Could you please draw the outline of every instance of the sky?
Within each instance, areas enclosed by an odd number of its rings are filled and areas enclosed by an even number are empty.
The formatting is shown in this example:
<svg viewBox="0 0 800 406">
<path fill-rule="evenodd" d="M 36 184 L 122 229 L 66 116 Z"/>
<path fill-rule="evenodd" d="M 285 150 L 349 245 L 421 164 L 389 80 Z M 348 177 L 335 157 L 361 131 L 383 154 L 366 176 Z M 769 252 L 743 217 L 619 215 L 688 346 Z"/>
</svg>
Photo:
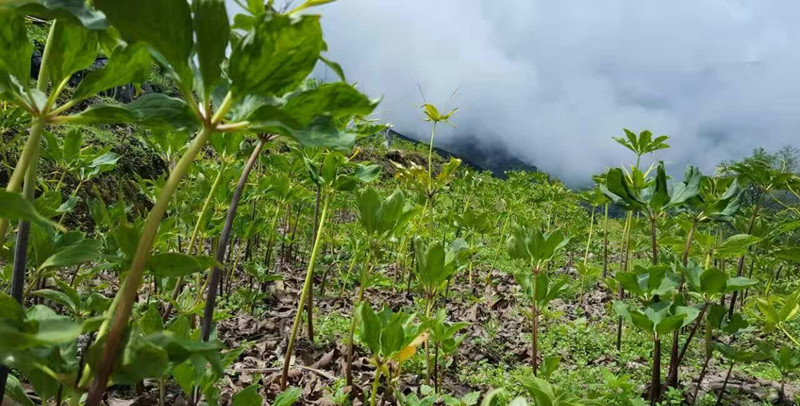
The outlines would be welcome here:
<svg viewBox="0 0 800 406">
<path fill-rule="evenodd" d="M 436 138 L 443 143 L 474 142 L 505 149 L 512 155 L 574 185 L 589 183 L 591 174 L 634 161 L 635 157 L 610 137 L 623 135 L 622 128 L 669 135 L 672 147 L 651 157 L 664 160 L 672 174 L 680 177 L 686 164 L 694 164 L 709 174 L 720 160 L 741 158 L 760 145 L 772 150 L 795 142 L 800 126 L 800 53 L 798 47 L 800 2 L 775 0 L 634 1 L 612 0 L 524 0 L 341 0 L 319 8 L 329 49 L 327 56 L 343 65 L 348 80 L 373 97 L 384 97 L 375 117 L 392 124 L 397 131 L 422 140 L 429 136 L 430 124 L 421 119 L 422 87 L 426 100 L 445 110 L 460 108 L 452 120 L 456 128 L 442 127 Z M 322 68 L 315 74 L 333 80 L 333 73 Z"/>
</svg>

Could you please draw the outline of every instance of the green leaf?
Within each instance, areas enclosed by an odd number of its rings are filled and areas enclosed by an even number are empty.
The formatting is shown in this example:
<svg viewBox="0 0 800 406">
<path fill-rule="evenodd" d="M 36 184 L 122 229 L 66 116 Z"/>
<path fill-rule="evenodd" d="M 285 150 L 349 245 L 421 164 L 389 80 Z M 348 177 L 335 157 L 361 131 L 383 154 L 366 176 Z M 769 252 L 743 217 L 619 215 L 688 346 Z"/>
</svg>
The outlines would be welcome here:
<svg viewBox="0 0 800 406">
<path fill-rule="evenodd" d="M 59 249 L 44 261 L 39 267 L 40 270 L 53 267 L 63 267 L 76 265 L 91 261 L 100 257 L 101 253 L 101 242 L 89 239 L 84 239 L 72 244 Z"/>
<path fill-rule="evenodd" d="M 335 73 L 339 78 L 342 82 L 346 82 L 346 78 L 343 70 L 341 65 L 322 56 L 318 58 Z"/>
<path fill-rule="evenodd" d="M 109 26 L 104 15 L 96 10 L 92 9 L 86 2 L 78 0 L 6 0 L 0 3 L 0 10 L 4 8 L 19 8 L 20 12 L 26 14 L 51 19 L 66 18 L 78 21 L 87 28 L 94 30 L 104 30 Z"/>
<path fill-rule="evenodd" d="M 193 0 L 192 5 L 194 16 L 193 26 L 197 42 L 197 58 L 203 85 L 204 98 L 208 99 L 212 88 L 221 80 L 221 64 L 225 57 L 225 53 L 230 36 L 230 29 L 225 0 Z"/>
<path fill-rule="evenodd" d="M 78 312 L 78 304 L 73 301 L 67 294 L 63 292 L 50 289 L 42 289 L 32 292 L 33 295 L 49 300 L 57 304 L 59 304 L 65 307 L 74 314 Z"/>
<path fill-rule="evenodd" d="M 147 263 L 149 271 L 154 275 L 161 277 L 179 277 L 206 270 L 215 266 L 220 266 L 213 258 L 206 256 L 193 256 L 175 252 L 152 255 L 149 259 Z"/>
<path fill-rule="evenodd" d="M 103 91 L 119 86 L 140 81 L 143 74 L 149 73 L 151 59 L 146 47 L 142 42 L 131 45 L 121 45 L 115 48 L 106 65 L 101 69 L 90 72 L 78 85 L 72 97 L 73 101 L 79 101 L 93 96 Z"/>
<path fill-rule="evenodd" d="M 245 388 L 233 395 L 232 400 L 232 406 L 261 406 L 263 402 L 263 397 L 258 393 L 259 385 L 255 384 L 249 386 Z"/>
<path fill-rule="evenodd" d="M 94 62 L 97 56 L 97 47 L 98 43 L 96 31 L 89 31 L 81 25 L 58 18 L 54 23 L 51 47 L 51 52 L 47 61 L 50 80 L 56 86 L 76 72 L 86 68 Z"/>
<path fill-rule="evenodd" d="M 125 107 L 136 115 L 136 123 L 152 127 L 168 127 L 179 131 L 183 130 L 191 132 L 198 128 L 200 124 L 197 118 L 189 106 L 184 100 L 167 96 L 159 93 L 154 93 L 143 96 Z"/>
<path fill-rule="evenodd" d="M 352 86 L 343 82 L 321 84 L 318 88 L 298 92 L 289 96 L 283 110 L 302 126 L 307 126 L 316 115 L 329 114 L 336 118 L 355 115 L 360 116 L 367 116 L 373 111 L 377 104 Z"/>
<path fill-rule="evenodd" d="M 68 163 L 70 163 L 77 159 L 79 155 L 83 141 L 82 133 L 82 129 L 76 128 L 67 133 L 64 138 L 63 151 L 63 160 Z"/>
<path fill-rule="evenodd" d="M 22 406 L 36 406 L 27 395 L 24 389 L 19 381 L 13 374 L 9 374 L 6 383 L 6 395 Z"/>
<path fill-rule="evenodd" d="M 373 354 L 380 354 L 381 346 L 380 342 L 381 332 L 381 322 L 370 306 L 366 303 L 362 303 L 359 307 L 359 318 L 358 341 L 367 346 Z"/>
<path fill-rule="evenodd" d="M 277 396 L 272 405 L 273 406 L 291 406 L 295 404 L 300 398 L 302 394 L 302 388 L 290 387 L 283 392 Z"/>
<path fill-rule="evenodd" d="M 708 269 L 701 274 L 700 279 L 700 286 L 702 292 L 709 295 L 713 295 L 725 292 L 728 278 L 726 273 L 716 269 Z"/>
<path fill-rule="evenodd" d="M 717 247 L 714 251 L 715 255 L 720 258 L 727 258 L 739 256 L 744 254 L 750 246 L 760 241 L 761 238 L 747 234 L 738 234 L 727 238 L 721 243 Z"/>
<path fill-rule="evenodd" d="M 333 118 L 328 116 L 316 116 L 307 127 L 301 130 L 291 132 L 291 136 L 300 143 L 303 147 L 316 148 L 324 147 L 346 152 L 351 150 L 355 142 L 355 137 L 353 134 L 340 132 Z"/>
<path fill-rule="evenodd" d="M 36 211 L 32 202 L 24 198 L 21 193 L 16 193 L 0 190 L 0 218 L 12 220 L 21 220 L 33 222 L 45 226 L 57 226 L 56 223 L 42 216 Z"/>
<path fill-rule="evenodd" d="M 0 319 L 4 319 L 6 318 L 18 321 L 22 321 L 25 316 L 24 312 L 18 301 L 9 295 L 3 292 L 0 292 Z"/>
<path fill-rule="evenodd" d="M 124 40 L 130 43 L 141 41 L 147 43 L 155 51 L 166 59 L 184 82 L 189 72 L 189 67 L 188 63 L 193 44 L 193 27 L 190 7 L 186 0 L 140 0 L 135 2 L 120 0 L 95 0 L 93 5 L 105 13 L 109 21 L 119 32 Z"/>
<path fill-rule="evenodd" d="M 4 71 L 14 76 L 18 82 L 22 84 L 27 88 L 29 83 L 31 61 L 31 55 L 33 51 L 33 46 L 28 39 L 24 16 L 25 15 L 14 11 L 0 9 L 0 71 Z"/>
<path fill-rule="evenodd" d="M 312 72 L 321 51 L 326 49 L 318 16 L 307 15 L 296 18 L 278 14 L 263 14 L 248 33 L 234 45 L 230 57 L 228 75 L 231 81 L 231 90 L 238 98 L 252 93 L 262 96 L 280 95 L 297 86 Z"/>
</svg>

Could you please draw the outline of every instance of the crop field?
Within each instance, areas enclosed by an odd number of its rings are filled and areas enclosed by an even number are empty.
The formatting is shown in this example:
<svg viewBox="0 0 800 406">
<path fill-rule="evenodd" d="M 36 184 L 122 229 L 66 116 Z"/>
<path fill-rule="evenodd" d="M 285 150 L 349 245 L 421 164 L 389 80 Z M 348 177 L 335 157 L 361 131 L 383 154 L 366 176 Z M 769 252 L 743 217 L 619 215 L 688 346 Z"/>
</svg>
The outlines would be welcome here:
<svg viewBox="0 0 800 406">
<path fill-rule="evenodd" d="M 430 132 L 424 143 L 389 138 L 390 125 L 374 117 L 382 100 L 368 97 L 328 55 L 321 22 L 324 0 L 297 1 L 290 7 L 276 7 L 273 2 L 208 0 L 0 0 L 0 318 L 0 405 L 236 405 L 577 406 L 796 405 L 800 398 L 800 153 L 790 148 L 772 152 L 760 148 L 744 159 L 720 162 L 713 172 L 689 165 L 677 173 L 654 156 L 677 139 L 639 128 L 607 135 L 607 147 L 624 151 L 628 160 L 586 179 L 587 187 L 573 188 L 542 171 L 507 171 L 501 177 L 436 151 L 438 130 L 458 124 L 469 112 L 425 102 L 415 110 Z M 333 73 L 325 81 L 313 74 L 320 66 Z"/>
</svg>

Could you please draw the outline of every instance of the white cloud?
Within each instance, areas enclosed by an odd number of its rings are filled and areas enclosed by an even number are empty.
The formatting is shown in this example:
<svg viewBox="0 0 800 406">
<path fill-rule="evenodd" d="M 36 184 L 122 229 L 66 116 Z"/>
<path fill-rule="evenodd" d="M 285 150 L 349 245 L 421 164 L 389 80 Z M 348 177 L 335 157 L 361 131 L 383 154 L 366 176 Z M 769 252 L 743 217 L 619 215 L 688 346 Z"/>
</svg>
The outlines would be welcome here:
<svg viewBox="0 0 800 406">
<path fill-rule="evenodd" d="M 796 47 L 800 27 L 794 20 L 800 5 L 793 1 L 727 0 L 652 2 L 577 0 L 568 1 L 412 0 L 341 0 L 321 8 L 330 57 L 342 64 L 349 79 L 374 96 L 385 96 L 377 116 L 395 125 L 398 131 L 426 140 L 429 129 L 418 108 L 422 101 L 417 88 L 418 81 L 432 103 L 462 108 L 453 120 L 459 128 L 441 131 L 442 142 L 473 134 L 489 145 L 503 145 L 514 155 L 573 184 L 585 183 L 591 174 L 631 160 L 630 154 L 611 140 L 624 127 L 671 135 L 672 148 L 656 156 L 669 162 L 675 175 L 682 173 L 682 166 L 691 162 L 710 172 L 719 160 L 741 157 L 760 144 L 772 149 L 793 142 L 800 123 L 800 82 L 796 80 L 800 61 Z M 455 87 L 461 89 L 449 105 L 447 100 Z"/>
</svg>

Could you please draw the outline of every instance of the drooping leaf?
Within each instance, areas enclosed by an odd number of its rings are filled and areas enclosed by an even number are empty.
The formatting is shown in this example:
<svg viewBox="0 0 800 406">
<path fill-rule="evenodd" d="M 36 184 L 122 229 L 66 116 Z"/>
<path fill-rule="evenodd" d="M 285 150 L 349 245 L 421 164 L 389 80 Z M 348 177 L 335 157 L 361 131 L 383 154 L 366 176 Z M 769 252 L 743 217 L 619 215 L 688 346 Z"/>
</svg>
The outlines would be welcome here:
<svg viewBox="0 0 800 406">
<path fill-rule="evenodd" d="M 104 12 L 110 22 L 127 42 L 132 43 L 139 41 L 147 43 L 154 50 L 166 59 L 183 81 L 189 73 L 188 63 L 193 44 L 193 27 L 190 7 L 186 0 L 142 0 L 134 2 L 117 0 L 94 0 L 94 6 Z"/>
<path fill-rule="evenodd" d="M 301 83 L 312 72 L 321 51 L 326 49 L 318 16 L 305 15 L 297 18 L 277 14 L 269 15 L 265 14 L 258 17 L 254 27 L 239 41 L 235 44 L 231 52 L 228 73 L 233 94 L 240 97 L 250 94 L 255 94 L 264 96 L 275 95 L 279 96 Z"/>
<path fill-rule="evenodd" d="M 97 32 L 88 30 L 78 23 L 72 23 L 67 20 L 57 19 L 54 23 L 51 46 L 52 50 L 47 61 L 48 65 L 48 72 L 52 83 L 57 86 L 65 79 L 69 78 L 73 73 L 86 68 L 94 62 L 97 55 Z"/>
<path fill-rule="evenodd" d="M 210 95 L 210 91 L 219 81 L 221 77 L 221 64 L 225 57 L 225 53 L 230 36 L 230 29 L 225 0 L 194 0 L 192 4 L 194 15 L 193 25 L 197 43 L 197 58 L 206 99 Z"/>
<path fill-rule="evenodd" d="M 144 43 L 137 43 L 128 46 L 121 45 L 115 48 L 104 68 L 91 72 L 79 83 L 71 99 L 78 101 L 91 97 L 105 90 L 130 83 L 137 82 L 142 74 L 148 72 L 151 64 L 151 59 Z"/>
<path fill-rule="evenodd" d="M 63 247 L 55 252 L 39 266 L 39 270 L 54 267 L 63 267 L 77 265 L 97 259 L 101 254 L 101 242 L 90 239 L 83 239 L 74 244 Z"/>
<path fill-rule="evenodd" d="M 39 214 L 36 210 L 32 202 L 24 198 L 21 193 L 16 193 L 0 190 L 0 218 L 12 220 L 23 220 L 33 222 L 42 225 L 53 226 L 57 226 L 57 224 Z"/>
</svg>

